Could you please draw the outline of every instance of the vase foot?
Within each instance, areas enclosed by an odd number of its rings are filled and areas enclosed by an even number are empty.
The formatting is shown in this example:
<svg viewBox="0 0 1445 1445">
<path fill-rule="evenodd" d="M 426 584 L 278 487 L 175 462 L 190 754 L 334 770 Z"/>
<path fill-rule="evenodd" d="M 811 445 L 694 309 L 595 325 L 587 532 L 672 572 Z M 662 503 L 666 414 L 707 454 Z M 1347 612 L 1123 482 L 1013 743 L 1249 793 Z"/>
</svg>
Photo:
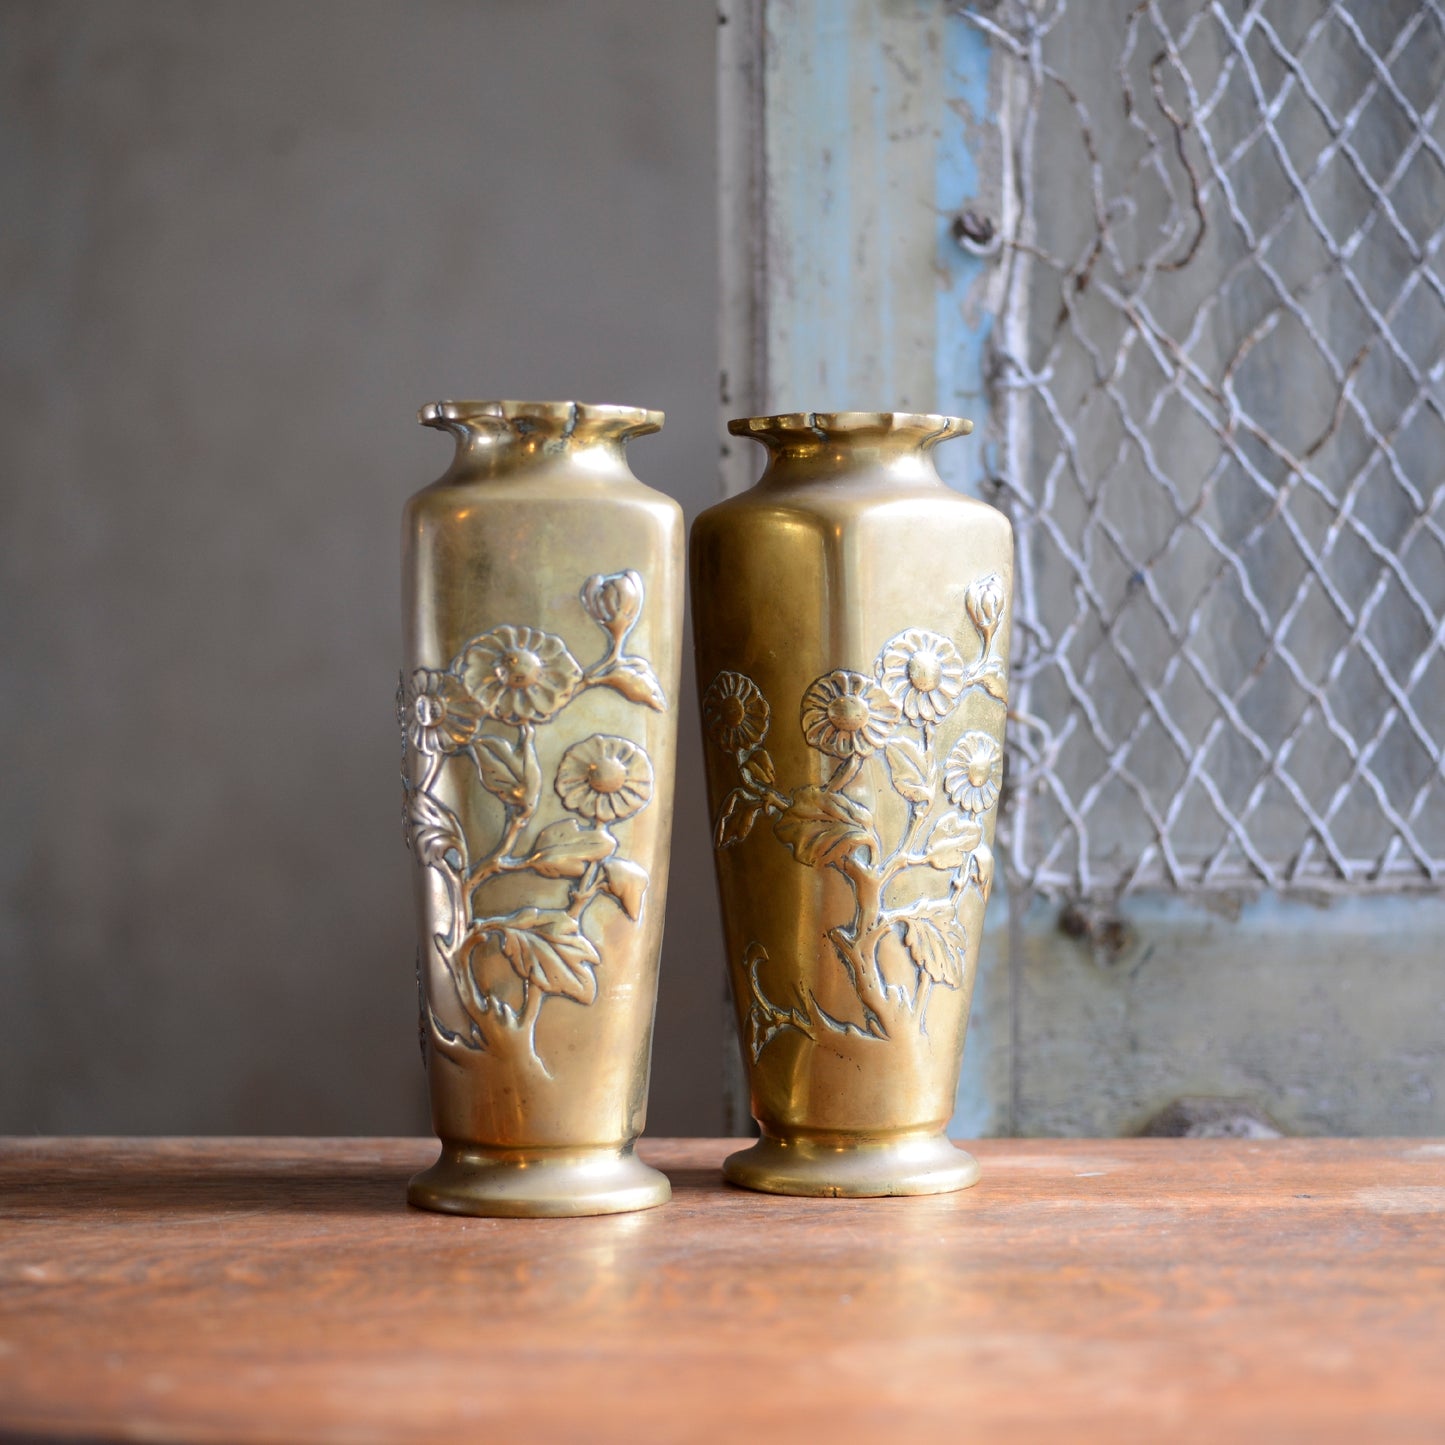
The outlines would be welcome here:
<svg viewBox="0 0 1445 1445">
<path fill-rule="evenodd" d="M 640 1161 L 630 1148 L 514 1150 L 493 1150 L 444 1144 L 439 1161 L 409 1181 L 407 1199 L 416 1208 L 454 1214 L 490 1217 L 554 1217 L 599 1215 L 648 1209 L 663 1204 L 672 1196 L 668 1177 Z"/>
<path fill-rule="evenodd" d="M 763 1137 L 750 1148 L 730 1156 L 724 1163 L 724 1175 L 730 1182 L 756 1191 L 799 1196 L 857 1198 L 935 1194 L 959 1191 L 976 1183 L 981 1173 L 977 1161 L 941 1134 L 865 1140 Z"/>
</svg>

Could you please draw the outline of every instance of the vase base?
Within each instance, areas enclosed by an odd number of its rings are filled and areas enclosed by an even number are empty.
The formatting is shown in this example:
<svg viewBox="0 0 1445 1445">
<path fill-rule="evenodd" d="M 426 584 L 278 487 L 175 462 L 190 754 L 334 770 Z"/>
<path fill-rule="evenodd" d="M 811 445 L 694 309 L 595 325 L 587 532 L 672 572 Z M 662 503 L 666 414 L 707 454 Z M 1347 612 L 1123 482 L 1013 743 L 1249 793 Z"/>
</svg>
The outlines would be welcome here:
<svg viewBox="0 0 1445 1445">
<path fill-rule="evenodd" d="M 981 1177 L 977 1160 L 941 1135 L 850 1141 L 803 1138 L 787 1140 L 764 1136 L 747 1150 L 731 1155 L 724 1163 L 724 1175 L 730 1182 L 756 1191 L 799 1196 L 855 1198 L 921 1195 L 952 1192 L 972 1186 Z"/>
<path fill-rule="evenodd" d="M 518 1150 L 493 1150 L 444 1144 L 438 1162 L 409 1181 L 407 1199 L 413 1207 L 451 1214 L 490 1217 L 555 1217 L 600 1215 L 649 1209 L 667 1202 L 672 1194 L 667 1176 L 643 1163 L 629 1148 Z"/>
</svg>

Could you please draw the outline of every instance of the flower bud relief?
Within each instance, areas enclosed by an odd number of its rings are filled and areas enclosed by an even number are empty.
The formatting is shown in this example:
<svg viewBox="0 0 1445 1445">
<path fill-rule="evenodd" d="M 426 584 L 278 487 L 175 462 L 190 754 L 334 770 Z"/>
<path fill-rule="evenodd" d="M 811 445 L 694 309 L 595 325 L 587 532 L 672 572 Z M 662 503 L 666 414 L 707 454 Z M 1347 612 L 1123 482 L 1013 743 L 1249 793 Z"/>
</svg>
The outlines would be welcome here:
<svg viewBox="0 0 1445 1445">
<path fill-rule="evenodd" d="M 615 637 L 621 637 L 630 630 L 639 615 L 643 595 L 640 575 L 634 569 L 608 575 L 598 574 L 589 578 L 582 589 L 581 599 L 586 612 Z"/>
<path fill-rule="evenodd" d="M 983 635 L 990 635 L 997 627 L 1005 606 L 1005 593 L 1001 578 L 994 572 L 975 580 L 966 591 L 965 608 L 972 625 Z"/>
</svg>

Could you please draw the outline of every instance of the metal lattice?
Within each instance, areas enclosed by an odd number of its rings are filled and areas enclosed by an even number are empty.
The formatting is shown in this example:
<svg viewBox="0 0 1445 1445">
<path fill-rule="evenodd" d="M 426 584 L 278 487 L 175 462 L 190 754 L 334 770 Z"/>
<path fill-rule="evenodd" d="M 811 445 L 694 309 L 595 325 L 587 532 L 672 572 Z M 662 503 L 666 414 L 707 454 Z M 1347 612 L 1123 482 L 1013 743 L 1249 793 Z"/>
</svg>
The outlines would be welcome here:
<svg viewBox="0 0 1445 1445">
<path fill-rule="evenodd" d="M 1127 3 L 1004 0 L 966 13 L 993 38 L 1002 91 L 1005 297 L 993 372 L 1002 485 L 1018 531 L 1010 854 L 1018 877 L 1043 893 L 1088 893 L 1147 885 L 1194 891 L 1264 884 L 1278 889 L 1377 890 L 1437 884 L 1445 874 L 1445 654 L 1445 538 L 1440 509 L 1445 480 L 1442 84 L 1445 80 L 1445 16 L 1436 0 L 1239 0 Z"/>
</svg>

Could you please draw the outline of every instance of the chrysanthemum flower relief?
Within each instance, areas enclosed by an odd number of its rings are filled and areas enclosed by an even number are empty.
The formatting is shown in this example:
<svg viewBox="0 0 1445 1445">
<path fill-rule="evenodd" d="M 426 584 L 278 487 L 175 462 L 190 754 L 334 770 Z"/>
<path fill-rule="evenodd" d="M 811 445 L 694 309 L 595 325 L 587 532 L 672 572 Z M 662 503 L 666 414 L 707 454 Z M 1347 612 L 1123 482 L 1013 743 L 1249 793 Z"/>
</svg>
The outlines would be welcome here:
<svg viewBox="0 0 1445 1445">
<path fill-rule="evenodd" d="M 947 758 L 944 776 L 946 793 L 964 813 L 976 815 L 990 811 L 997 802 L 1002 784 L 1003 757 L 1001 749 L 988 733 L 975 731 L 967 734 L 957 743 Z"/>
<path fill-rule="evenodd" d="M 1003 755 L 994 735 L 975 727 L 958 732 L 970 694 L 1006 704 L 1007 668 L 997 644 L 1006 606 L 1006 584 L 991 573 L 968 585 L 961 627 L 976 634 L 972 645 L 926 628 L 908 628 L 885 641 L 869 672 L 839 667 L 812 680 L 801 695 L 797 720 L 804 741 L 820 757 L 819 777 L 783 791 L 765 741 L 774 711 L 754 680 L 738 671 L 719 672 L 702 698 L 704 725 L 715 744 L 735 757 L 740 779 L 724 798 L 715 819 L 715 846 L 724 850 L 749 845 L 760 819 L 771 819 L 773 835 L 803 867 L 835 869 L 846 880 L 856 908 L 827 931 L 827 941 L 859 1003 L 855 1017 L 839 1018 L 806 996 L 798 1008 L 774 1004 L 764 980 L 770 957 L 762 941 L 750 941 L 743 967 L 752 993 L 745 1023 L 754 1060 L 780 1035 L 794 1032 L 817 1046 L 831 1033 L 884 1041 L 909 1025 L 926 1034 L 931 991 L 965 987 L 995 867 L 989 839 L 1003 781 Z M 879 781 L 901 798 L 902 825 L 885 841 L 874 809 L 849 792 L 875 797 Z M 937 879 L 944 892 L 911 886 L 912 901 L 896 903 L 894 885 L 905 876 Z M 905 957 L 912 976 L 901 977 L 884 962 Z"/>
<path fill-rule="evenodd" d="M 878 674 L 881 685 L 909 722 L 921 724 L 926 735 L 951 714 L 964 692 L 965 666 L 957 648 L 951 640 L 935 632 L 921 629 L 910 629 L 898 635 L 885 645 L 878 659 Z"/>
<path fill-rule="evenodd" d="M 703 699 L 703 723 L 718 744 L 730 752 L 747 751 L 761 741 L 769 726 L 770 709 L 760 690 L 750 678 L 736 672 L 722 672 L 718 676 Z"/>
<path fill-rule="evenodd" d="M 434 938 L 435 960 L 451 980 L 463 1027 L 451 1027 L 428 1007 L 425 1036 L 430 1045 L 461 1063 L 481 1053 L 518 1054 L 543 1075 L 551 1075 L 537 1050 L 536 1025 L 547 999 L 558 997 L 589 1006 L 599 997 L 598 971 L 606 962 L 586 922 L 594 905 L 609 904 L 635 922 L 642 918 L 649 881 L 646 869 L 626 858 L 617 829 L 650 803 L 654 781 L 652 764 L 642 744 L 627 737 L 593 733 L 563 746 L 552 769 L 551 807 L 563 815 L 538 827 L 547 799 L 538 732 L 563 720 L 569 705 L 590 688 L 611 689 L 635 705 L 665 712 L 668 702 L 648 659 L 626 650 L 646 600 L 642 576 L 630 570 L 586 578 L 578 594 L 583 610 L 605 635 L 603 652 L 584 668 L 562 637 L 537 627 L 503 622 L 465 642 L 447 667 L 418 669 L 398 690 L 398 716 L 402 727 L 404 804 L 410 845 L 420 866 L 434 871 L 448 902 L 449 926 Z M 445 776 L 451 788 L 475 788 L 493 798 L 502 818 L 496 837 L 483 842 L 470 835 L 437 786 Z M 529 874 L 536 882 L 534 902 L 505 912 L 488 912 L 489 883 Z"/>
<path fill-rule="evenodd" d="M 470 743 L 483 716 L 483 708 L 453 673 L 418 668 L 405 686 L 403 729 L 405 741 L 426 756 L 454 753 Z"/>
<path fill-rule="evenodd" d="M 570 700 L 582 679 L 582 670 L 560 638 L 539 629 L 504 625 L 471 641 L 459 655 L 457 673 L 486 715 L 508 726 L 549 721 Z"/>
<path fill-rule="evenodd" d="M 607 823 L 622 821 L 640 811 L 652 799 L 653 775 L 650 761 L 641 747 L 624 738 L 594 735 L 566 750 L 558 769 L 554 788 L 566 808 L 582 816 Z"/>
<path fill-rule="evenodd" d="M 840 668 L 817 679 L 804 692 L 801 710 L 801 726 L 809 745 L 830 756 L 841 759 L 865 758 L 883 744 L 899 721 L 899 707 L 870 677 Z"/>
</svg>

